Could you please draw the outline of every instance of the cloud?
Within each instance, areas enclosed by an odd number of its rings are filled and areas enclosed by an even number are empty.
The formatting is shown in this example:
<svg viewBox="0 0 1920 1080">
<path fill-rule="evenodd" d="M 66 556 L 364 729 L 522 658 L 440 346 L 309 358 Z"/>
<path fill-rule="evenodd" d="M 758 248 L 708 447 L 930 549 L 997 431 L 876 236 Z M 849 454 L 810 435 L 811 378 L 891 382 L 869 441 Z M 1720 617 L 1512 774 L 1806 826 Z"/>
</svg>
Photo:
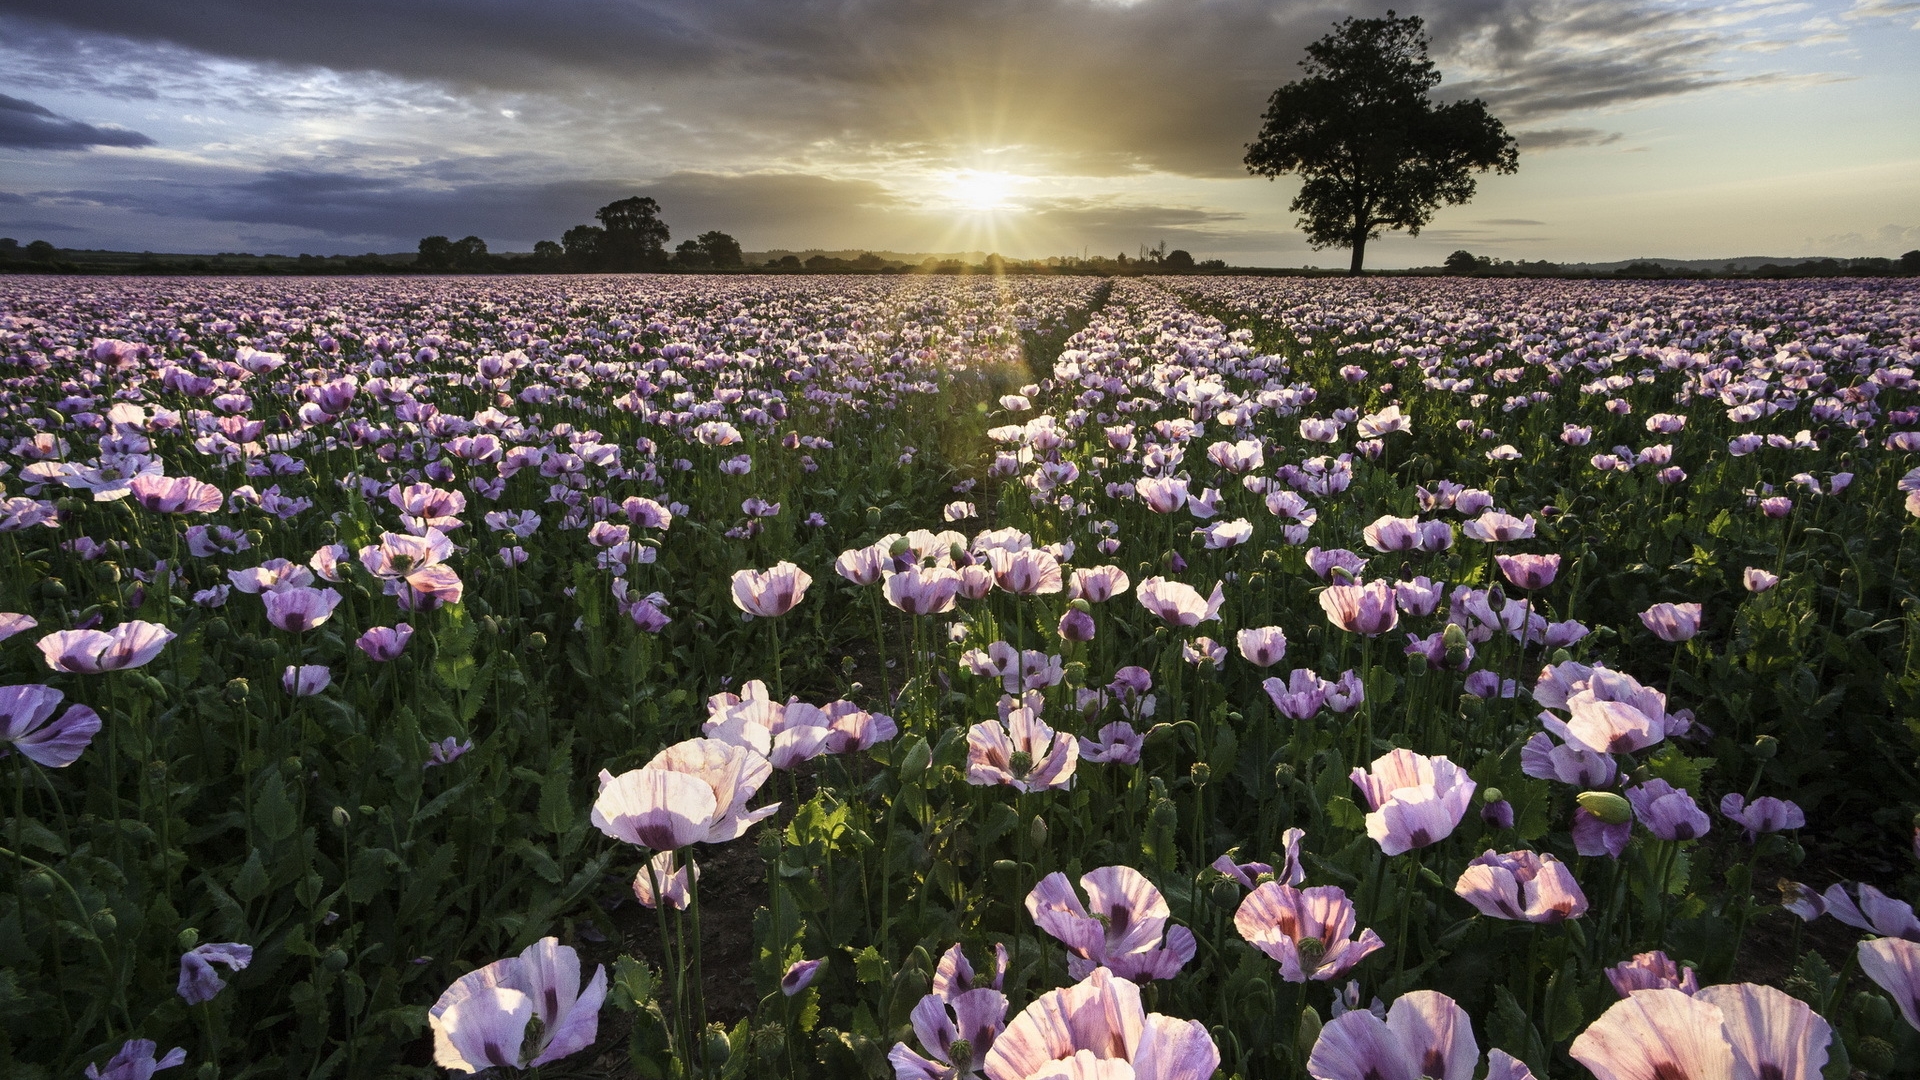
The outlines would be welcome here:
<svg viewBox="0 0 1920 1080">
<path fill-rule="evenodd" d="M 1583 127 L 1569 127 L 1518 131 L 1514 133 L 1521 149 L 1529 151 L 1542 151 L 1573 147 L 1606 145 L 1620 141 L 1625 136 L 1620 132 L 1610 132 L 1595 128 Z"/>
<path fill-rule="evenodd" d="M 1301 49 L 1343 14 L 1378 15 L 1358 0 L 1302 5 L 1273 0 L 1149 0 L 1121 4 L 1066 0 L 652 0 L 422 0 L 327 0 L 265 5 L 246 0 L 157 5 L 138 0 L 12 0 L 9 33 L 66 39 L 66 47 L 139 56 L 156 49 L 258 66 L 266 73 L 337 72 L 439 86 L 458 101 L 501 94 L 545 100 L 578 151 L 640 137 L 660 153 L 653 165 L 721 171 L 791 168 L 818 170 L 835 159 L 961 168 L 996 150 L 1030 170 L 1108 176 L 1153 170 L 1200 177 L 1244 176 L 1241 157 L 1273 87 L 1297 77 Z M 1433 0 L 1408 6 L 1427 15 L 1450 93 L 1480 94 L 1511 122 L 1717 89 L 1775 75 L 1729 70 L 1724 56 L 1749 38 L 1739 20 L 1651 0 Z M 262 110 L 282 107 L 225 71 L 202 80 L 206 92 Z M 135 94 L 146 81 L 99 74 L 122 65 L 60 66 L 84 80 L 116 79 L 117 92 Z M 81 38 L 123 45 L 74 45 Z"/>
<path fill-rule="evenodd" d="M 80 150 L 95 146 L 142 147 L 154 145 L 154 140 L 140 132 L 117 128 L 104 128 L 61 117 L 45 107 L 29 101 L 0 93 L 0 146 L 30 149 Z"/>
<path fill-rule="evenodd" d="M 1495 219 L 1482 219 L 1477 223 L 1487 225 L 1510 226 L 1543 226 L 1548 223 L 1539 220 L 1520 218 L 1497 218 Z"/>
</svg>

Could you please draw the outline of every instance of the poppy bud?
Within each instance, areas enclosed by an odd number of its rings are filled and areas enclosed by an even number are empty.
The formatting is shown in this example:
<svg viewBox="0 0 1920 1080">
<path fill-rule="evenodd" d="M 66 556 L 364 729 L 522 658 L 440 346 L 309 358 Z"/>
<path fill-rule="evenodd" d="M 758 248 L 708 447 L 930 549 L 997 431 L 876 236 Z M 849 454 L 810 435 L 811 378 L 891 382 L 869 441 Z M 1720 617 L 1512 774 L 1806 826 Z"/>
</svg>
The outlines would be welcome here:
<svg viewBox="0 0 1920 1080">
<path fill-rule="evenodd" d="M 51 600 L 65 599 L 69 594 L 66 586 L 58 577 L 46 579 L 40 586 L 40 592 L 43 598 Z"/>
<path fill-rule="evenodd" d="M 890 558 L 898 559 L 912 551 L 911 544 L 904 536 L 893 541 L 889 547 L 888 552 Z"/>
<path fill-rule="evenodd" d="M 1194 762 L 1190 769 L 1190 776 L 1195 785 L 1203 787 L 1209 783 L 1211 778 L 1211 768 L 1207 762 Z"/>
<path fill-rule="evenodd" d="M 111 911 L 104 908 L 93 913 L 90 920 L 95 934 L 103 938 L 113 934 L 117 928 L 117 918 Z"/>
<path fill-rule="evenodd" d="M 1627 823 L 1632 820 L 1633 813 L 1631 804 L 1623 797 L 1612 792 L 1586 791 L 1576 796 L 1576 803 L 1605 824 L 1616 825 Z"/>
<path fill-rule="evenodd" d="M 1514 822 L 1514 812 L 1511 804 L 1503 799 L 1492 799 L 1487 802 L 1481 813 L 1482 820 L 1489 826 L 1498 830 L 1512 829 Z"/>
<path fill-rule="evenodd" d="M 1507 598 L 1501 585 L 1497 583 L 1488 588 L 1487 600 L 1490 607 L 1499 608 L 1504 608 Z"/>
<path fill-rule="evenodd" d="M 182 930 L 177 937 L 177 946 L 180 951 L 185 952 L 190 951 L 198 945 L 199 937 L 197 928 L 189 927 Z"/>
<path fill-rule="evenodd" d="M 334 948 L 323 958 L 323 965 L 329 972 L 338 972 L 346 968 L 348 957 L 345 951 L 339 948 Z"/>
<path fill-rule="evenodd" d="M 1572 659 L 1571 654 L 1568 650 L 1563 647 L 1555 650 L 1550 659 L 1553 665 L 1557 665 L 1565 663 Z"/>
<path fill-rule="evenodd" d="M 869 506 L 866 512 L 866 521 L 869 528 L 878 529 L 883 519 L 881 508 L 874 506 Z"/>
<path fill-rule="evenodd" d="M 716 1067 L 724 1065 L 731 1049 L 726 1032 L 722 1030 L 716 1030 L 717 1025 L 710 1025 L 704 1037 L 703 1061 Z"/>
<path fill-rule="evenodd" d="M 79 513 L 87 504 L 77 497 L 71 496 L 66 496 L 55 500 L 56 508 L 64 513 Z"/>
<path fill-rule="evenodd" d="M 972 561 L 963 544 L 956 542 L 950 545 L 950 556 L 955 565 L 971 565 Z"/>
<path fill-rule="evenodd" d="M 336 827 L 344 829 L 351 824 L 352 816 L 344 807 L 336 806 L 331 811 L 331 819 Z"/>
<path fill-rule="evenodd" d="M 1777 755 L 1779 747 L 1778 739 L 1773 736 L 1764 734 L 1757 737 L 1754 742 L 1748 749 L 1748 753 L 1755 758 L 1763 761 L 1772 759 Z"/>
<path fill-rule="evenodd" d="M 1415 653 L 1408 657 L 1407 667 L 1410 676 L 1421 676 L 1426 674 L 1429 668 L 1425 654 Z"/>
<path fill-rule="evenodd" d="M 1211 890 L 1211 898 L 1214 904 L 1223 910 L 1232 912 L 1237 910 L 1243 899 L 1240 886 L 1231 879 L 1222 878 L 1214 883 Z"/>
<path fill-rule="evenodd" d="M 1029 830 L 1029 837 L 1033 847 L 1040 847 L 1045 845 L 1050 831 L 1043 816 L 1036 815 L 1031 822 Z"/>
<path fill-rule="evenodd" d="M 24 879 L 23 890 L 29 898 L 38 901 L 44 900 L 52 895 L 56 887 L 52 874 L 45 870 L 37 870 Z"/>
<path fill-rule="evenodd" d="M 1329 577 L 1333 584 L 1342 585 L 1352 585 L 1355 580 L 1354 575 L 1345 567 L 1336 565 L 1330 568 Z"/>
<path fill-rule="evenodd" d="M 231 704 L 243 704 L 248 698 L 250 691 L 250 684 L 246 678 L 235 678 L 228 681 L 224 689 L 225 700 Z"/>
<path fill-rule="evenodd" d="M 997 889 L 1004 894 L 1011 894 L 1017 891 L 1018 865 L 1011 859 L 998 859 L 991 866 L 992 875 Z"/>
<path fill-rule="evenodd" d="M 1302 1010 L 1298 1024 L 1295 1045 L 1296 1052 L 1302 1063 L 1306 1061 L 1319 1038 L 1323 1024 L 1317 1011 L 1310 1005 Z"/>
<path fill-rule="evenodd" d="M 528 651 L 537 653 L 543 651 L 547 644 L 547 635 L 541 631 L 536 631 L 528 636 L 526 644 Z"/>
</svg>

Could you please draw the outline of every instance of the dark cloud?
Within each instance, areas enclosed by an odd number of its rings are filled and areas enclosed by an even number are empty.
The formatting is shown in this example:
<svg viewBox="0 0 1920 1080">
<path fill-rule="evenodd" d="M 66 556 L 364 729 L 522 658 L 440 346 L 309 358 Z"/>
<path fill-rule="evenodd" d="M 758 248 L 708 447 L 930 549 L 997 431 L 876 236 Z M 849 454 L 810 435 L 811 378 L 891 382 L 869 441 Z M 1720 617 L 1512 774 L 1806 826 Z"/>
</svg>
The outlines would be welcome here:
<svg viewBox="0 0 1920 1080">
<path fill-rule="evenodd" d="M 50 110 L 31 101 L 0 94 L 0 146 L 30 149 L 79 150 L 95 146 L 142 147 L 153 145 L 155 140 L 139 132 L 115 128 L 102 128 L 59 116 Z"/>
<path fill-rule="evenodd" d="M 1514 133 L 1521 149 L 1535 151 L 1558 149 L 1571 147 L 1608 145 L 1619 141 L 1624 137 L 1623 133 L 1585 127 L 1570 127 L 1519 131 Z"/>
<path fill-rule="evenodd" d="M 532 5 L 513 0 L 313 0 L 293 5 L 224 0 L 158 5 L 139 0 L 9 0 L 10 11 L 48 31 L 102 35 L 271 65 L 381 74 L 461 88 L 557 96 L 598 118 L 577 121 L 595 133 L 664 114 L 680 129 L 675 136 L 748 169 L 744 155 L 786 155 L 823 145 L 835 153 L 941 161 L 984 147 L 1018 147 L 1039 167 L 1068 172 L 1112 173 L 1149 168 L 1196 176 L 1244 176 L 1240 160 L 1272 88 L 1297 76 L 1301 48 L 1344 14 L 1378 15 L 1378 9 L 1354 0 L 1143 0 L 1130 4 L 1069 0 L 552 0 Z M 1407 5 L 1428 15 L 1443 68 L 1470 66 L 1477 76 L 1450 89 L 1482 96 L 1511 121 L 1708 89 L 1734 80 L 1711 65 L 1734 36 L 1670 7 L 1609 0 L 1455 0 Z"/>
</svg>

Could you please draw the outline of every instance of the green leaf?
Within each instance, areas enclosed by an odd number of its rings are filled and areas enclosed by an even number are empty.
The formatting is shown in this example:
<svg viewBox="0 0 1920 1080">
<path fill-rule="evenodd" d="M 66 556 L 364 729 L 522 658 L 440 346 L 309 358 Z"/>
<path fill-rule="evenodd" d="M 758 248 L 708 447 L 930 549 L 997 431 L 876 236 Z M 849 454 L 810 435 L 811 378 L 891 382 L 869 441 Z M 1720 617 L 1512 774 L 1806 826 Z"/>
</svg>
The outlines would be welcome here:
<svg viewBox="0 0 1920 1080">
<path fill-rule="evenodd" d="M 1327 801 L 1326 810 L 1330 822 L 1338 828 L 1353 830 L 1360 830 L 1366 827 L 1365 815 L 1350 798 L 1343 796 L 1335 796 Z"/>
<path fill-rule="evenodd" d="M 265 780 L 260 798 L 255 802 L 253 816 L 255 829 L 269 841 L 276 842 L 283 841 L 292 836 L 297 826 L 296 809 L 289 800 L 283 783 L 277 774 L 269 774 Z"/>
<path fill-rule="evenodd" d="M 243 902 L 251 902 L 266 892 L 270 883 L 259 848 L 254 848 L 234 880 L 232 889 L 233 895 Z"/>
<path fill-rule="evenodd" d="M 869 945 L 853 955 L 858 981 L 863 984 L 883 984 L 891 978 L 891 965 L 873 946 Z"/>
</svg>

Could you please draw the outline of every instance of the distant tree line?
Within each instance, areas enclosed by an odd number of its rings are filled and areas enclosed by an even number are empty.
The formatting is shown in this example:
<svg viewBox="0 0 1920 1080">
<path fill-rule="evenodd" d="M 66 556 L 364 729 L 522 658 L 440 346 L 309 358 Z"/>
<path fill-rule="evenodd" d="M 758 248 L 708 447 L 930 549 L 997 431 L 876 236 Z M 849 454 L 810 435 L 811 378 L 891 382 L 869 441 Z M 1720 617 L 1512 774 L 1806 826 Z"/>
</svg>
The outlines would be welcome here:
<svg viewBox="0 0 1920 1080">
<path fill-rule="evenodd" d="M 1604 272 L 1586 268 L 1569 268 L 1553 262 L 1497 260 L 1458 249 L 1449 255 L 1440 269 L 1443 274 L 1459 276 L 1504 277 L 1528 276 L 1547 277 L 1604 277 L 1642 279 L 1863 277 L 1920 275 L 1920 248 L 1894 259 L 1879 257 L 1847 259 L 1810 259 L 1788 264 L 1768 263 L 1743 269 L 1735 262 L 1716 268 L 1669 266 L 1654 260 L 1636 260 Z"/>
<path fill-rule="evenodd" d="M 660 217 L 660 204 L 651 197 L 633 196 L 607 204 L 595 212 L 599 225 L 581 224 L 567 230 L 558 241 L 542 240 L 535 245 L 531 258 L 490 255 L 484 240 L 474 235 L 455 241 L 445 236 L 428 236 L 420 240 L 415 268 L 435 272 L 482 272 L 504 270 L 531 270 L 547 272 L 703 272 L 740 270 L 744 265 L 741 246 L 731 235 L 715 230 L 684 241 L 669 253 L 670 228 Z"/>
</svg>

